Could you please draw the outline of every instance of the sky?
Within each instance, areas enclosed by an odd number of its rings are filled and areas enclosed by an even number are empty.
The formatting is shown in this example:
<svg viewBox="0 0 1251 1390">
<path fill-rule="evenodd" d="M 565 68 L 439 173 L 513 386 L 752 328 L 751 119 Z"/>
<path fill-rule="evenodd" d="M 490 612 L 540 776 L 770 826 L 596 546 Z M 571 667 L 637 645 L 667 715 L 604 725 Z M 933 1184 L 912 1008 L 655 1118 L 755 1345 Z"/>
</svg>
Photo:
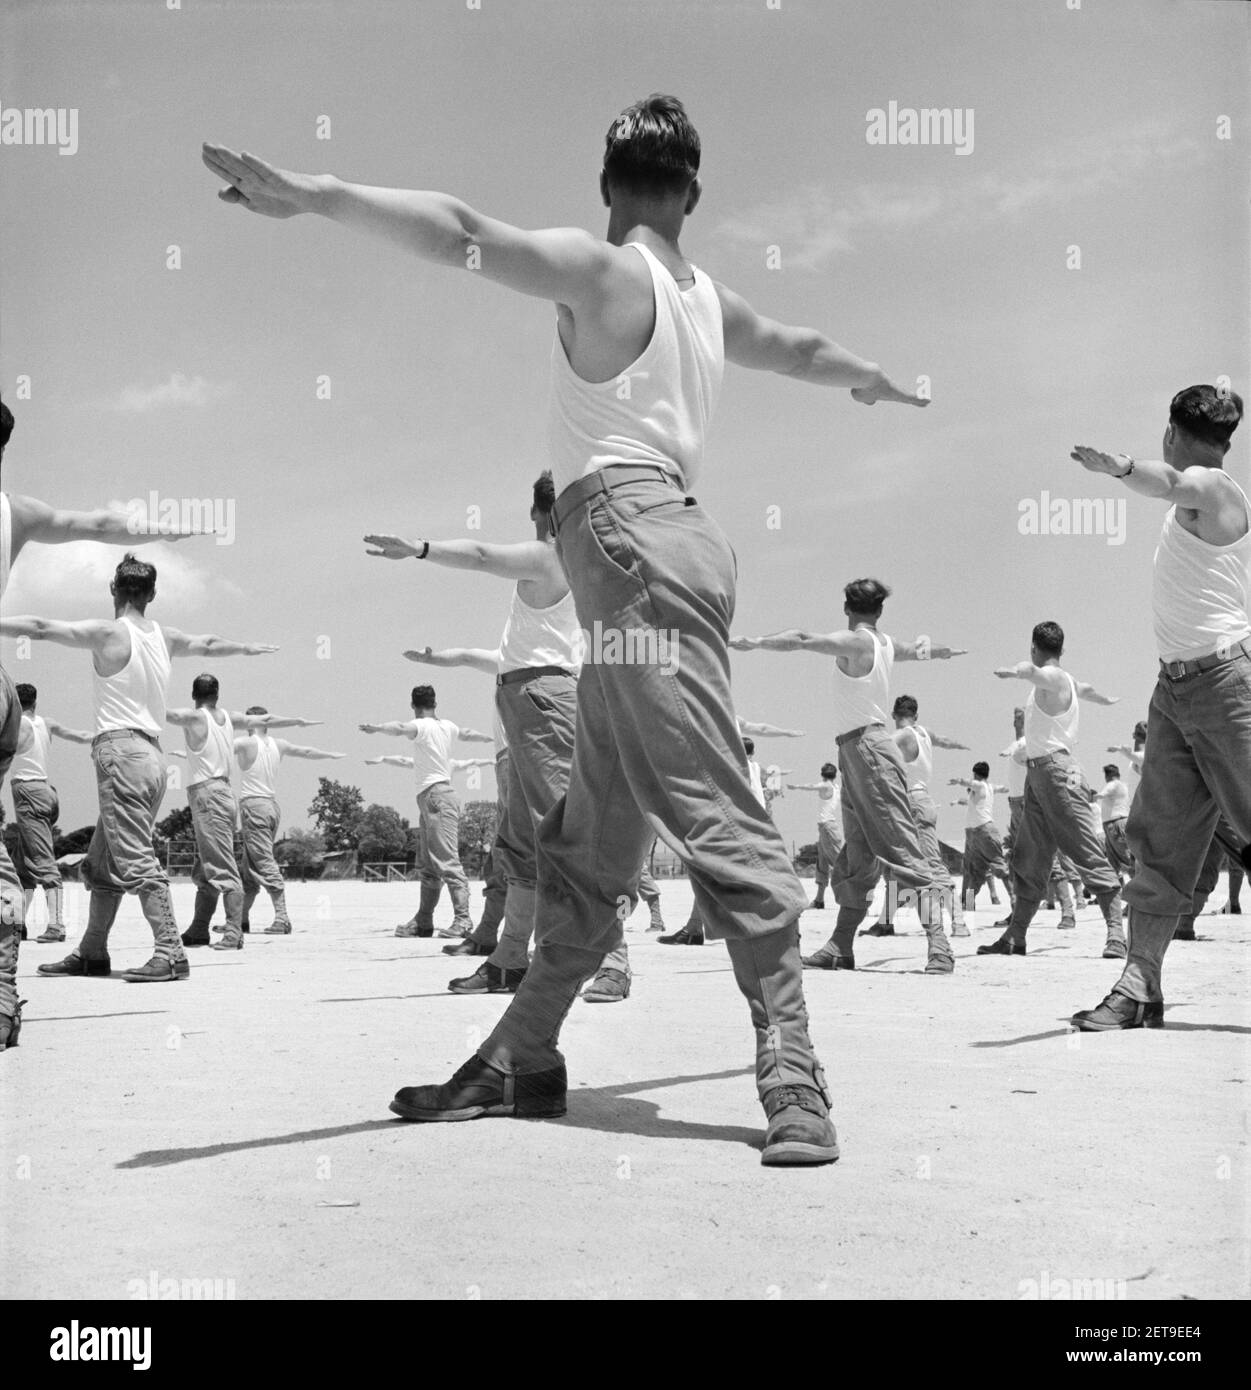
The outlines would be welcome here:
<svg viewBox="0 0 1251 1390">
<path fill-rule="evenodd" d="M 606 128 L 621 108 L 655 89 L 680 95 L 702 136 L 704 197 L 682 236 L 685 254 L 772 317 L 817 327 L 906 383 L 929 378 L 930 408 L 862 407 L 839 393 L 729 366 L 696 495 L 728 533 L 740 562 L 736 632 L 842 628 L 842 585 L 869 574 L 892 586 L 882 628 L 970 649 L 956 662 L 897 668 L 894 691 L 918 697 L 922 722 L 974 750 L 935 756 L 938 783 L 1005 747 L 1026 685 L 997 681 L 991 669 L 1026 658 L 1032 624 L 1056 619 L 1068 632 L 1067 666 L 1121 703 L 1082 709 L 1079 755 L 1090 778 L 1146 711 L 1155 669 L 1148 585 L 1164 505 L 1127 494 L 1068 460 L 1075 442 L 1155 457 L 1173 392 L 1224 375 L 1245 395 L 1248 382 L 1248 6 L 1192 0 L 971 0 L 967 3 L 800 0 L 496 0 L 405 3 L 9 3 L 0 19 L 0 107 L 77 109 L 78 149 L 0 144 L 0 390 L 18 416 L 2 486 L 74 507 L 159 495 L 217 499 L 234 520 L 230 545 L 197 539 L 144 551 L 160 569 L 154 619 L 185 630 L 280 644 L 278 655 L 217 663 L 224 701 L 325 720 L 300 738 L 350 755 L 338 764 L 286 764 L 280 786 L 285 825 L 303 825 L 321 772 L 416 819 L 405 774 L 362 762 L 401 745 L 356 732 L 358 722 L 405 717 L 409 688 L 429 674 L 400 657 L 409 646 L 496 645 L 510 598 L 502 580 L 365 557 L 365 532 L 510 541 L 527 536 L 530 484 L 542 467 L 553 309 L 308 217 L 275 223 L 222 204 L 198 154 L 203 140 L 249 150 L 283 167 L 369 183 L 440 189 L 519 226 L 607 226 L 596 183 Z M 744 653 L 732 657 L 737 712 L 805 732 L 803 740 L 758 743 L 758 756 L 810 782 L 833 751 L 827 657 Z M 105 614 L 114 550 L 88 545 L 25 550 L 5 596 L 5 610 L 72 619 Z M 88 657 L 41 643 L 21 662 L 6 641 L 4 663 L 41 689 L 41 712 L 75 727 L 91 726 Z M 867 114 L 896 106 L 973 111 L 973 147 L 867 143 Z M 1121 536 L 1021 534 L 1022 507 L 1050 499 L 1126 498 Z M 64 831 L 95 820 L 94 782 L 85 750 L 54 745 Z M 464 670 L 434 673 L 441 711 L 461 724 L 490 729 L 492 682 Z M 773 806 L 788 844 L 815 839 L 816 797 L 794 791 Z M 184 704 L 201 661 L 178 660 L 170 702 Z M 1229 454 L 1230 473 L 1248 487 L 1246 426 Z M 943 805 L 939 830 L 958 844 L 963 811 Z"/>
</svg>

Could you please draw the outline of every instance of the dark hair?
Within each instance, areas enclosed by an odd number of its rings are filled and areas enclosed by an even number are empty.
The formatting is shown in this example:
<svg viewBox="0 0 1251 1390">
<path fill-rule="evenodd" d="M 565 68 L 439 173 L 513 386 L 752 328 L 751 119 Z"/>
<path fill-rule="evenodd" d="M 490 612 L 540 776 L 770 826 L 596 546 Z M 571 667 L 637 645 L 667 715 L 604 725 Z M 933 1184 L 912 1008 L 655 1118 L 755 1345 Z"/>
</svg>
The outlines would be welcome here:
<svg viewBox="0 0 1251 1390">
<path fill-rule="evenodd" d="M 27 683 L 20 683 L 15 686 L 20 706 L 24 710 L 34 707 L 37 699 L 37 690 L 34 685 Z"/>
<path fill-rule="evenodd" d="M 116 568 L 114 579 L 115 598 L 145 604 L 154 597 L 157 571 L 154 565 L 136 558 L 133 553 L 127 552 Z"/>
<path fill-rule="evenodd" d="M 885 600 L 893 592 L 888 587 L 876 579 L 866 578 L 853 581 L 846 585 L 844 590 L 846 607 L 854 614 L 872 616 L 880 612 Z"/>
<path fill-rule="evenodd" d="M 628 107 L 614 120 L 607 133 L 603 169 L 610 184 L 638 194 L 657 196 L 686 193 L 698 173 L 700 162 L 700 139 L 680 100 L 668 95 L 654 93 Z"/>
<path fill-rule="evenodd" d="M 1040 650 L 1050 655 L 1058 656 L 1062 654 L 1064 646 L 1064 633 L 1062 628 L 1056 623 L 1052 621 L 1043 621 L 1034 627 L 1032 633 L 1032 644 Z"/>
<path fill-rule="evenodd" d="M 1119 766 L 1109 763 L 1102 768 L 1105 773 L 1111 773 L 1114 777 L 1118 778 L 1121 776 Z"/>
<path fill-rule="evenodd" d="M 755 750 L 754 739 L 745 736 L 742 740 L 745 751 L 749 755 L 753 754 Z"/>
<path fill-rule="evenodd" d="M 910 716 L 914 718 L 917 716 L 919 707 L 916 698 L 906 694 L 898 696 L 894 703 L 892 713 L 897 716 Z"/>
<path fill-rule="evenodd" d="M 10 439 L 15 423 L 14 417 L 7 405 L 0 401 L 0 454 L 2 454 Z"/>
<path fill-rule="evenodd" d="M 1242 418 L 1243 404 L 1241 397 L 1234 392 L 1207 385 L 1196 385 L 1177 392 L 1170 404 L 1169 415 L 1170 423 L 1190 437 L 1218 447 L 1223 451 L 1228 449 L 1231 436 Z"/>
<path fill-rule="evenodd" d="M 1018 719 L 1025 719 L 1025 711 L 1024 707 L 1015 707 L 1013 713 L 1014 721 Z"/>
<path fill-rule="evenodd" d="M 433 709 L 437 707 L 436 694 L 434 688 L 430 685 L 420 685 L 412 688 L 411 697 L 411 703 L 414 708 L 420 708 Z"/>
<path fill-rule="evenodd" d="M 219 683 L 216 677 L 208 673 L 203 673 L 194 678 L 192 685 L 192 699 L 209 699 L 216 701 L 219 695 Z"/>
<path fill-rule="evenodd" d="M 975 778 L 982 779 L 988 779 L 990 770 L 989 765 L 986 761 L 979 761 L 973 765 L 973 773 Z"/>
<path fill-rule="evenodd" d="M 533 508 L 542 515 L 549 516 L 553 510 L 556 497 L 553 479 L 551 470 L 544 470 L 533 484 Z"/>
<path fill-rule="evenodd" d="M 245 713 L 249 715 L 264 715 L 269 713 L 268 708 L 258 705 L 254 705 L 247 708 Z"/>
<path fill-rule="evenodd" d="M 1141 720 L 1134 725 L 1133 736 L 1135 739 L 1139 738 L 1146 739 L 1147 733 L 1147 721 Z"/>
<path fill-rule="evenodd" d="M 838 769 L 834 763 L 828 762 L 822 765 L 820 773 L 823 779 L 830 780 L 836 779 Z"/>
</svg>

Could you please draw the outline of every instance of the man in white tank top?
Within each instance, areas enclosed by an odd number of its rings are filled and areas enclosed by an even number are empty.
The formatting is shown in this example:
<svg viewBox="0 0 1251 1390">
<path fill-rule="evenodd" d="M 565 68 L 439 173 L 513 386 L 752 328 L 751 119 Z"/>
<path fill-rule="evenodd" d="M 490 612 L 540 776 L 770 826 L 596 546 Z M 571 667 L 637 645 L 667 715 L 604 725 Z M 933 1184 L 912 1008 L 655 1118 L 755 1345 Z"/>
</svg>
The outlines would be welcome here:
<svg viewBox="0 0 1251 1390">
<path fill-rule="evenodd" d="M 372 188 L 275 169 L 258 159 L 206 144 L 203 161 L 228 184 L 220 198 L 267 217 L 317 213 L 418 255 L 556 305 L 549 440 L 556 486 L 558 546 L 583 626 L 622 640 L 642 634 L 680 656 L 680 673 L 671 660 L 589 664 L 579 683 L 575 758 L 567 797 L 544 822 L 539 843 L 540 938 L 527 979 L 492 1035 L 446 1087 L 405 1088 L 396 1098 L 397 1113 L 424 1120 L 564 1112 L 568 1079 L 555 1042 L 580 985 L 620 939 L 620 900 L 632 898 L 646 851 L 656 835 L 685 860 L 711 934 L 726 938 L 739 988 L 747 996 L 757 1040 L 757 1089 L 769 1121 L 762 1163 L 832 1162 L 838 1155 L 825 1085 L 807 1032 L 797 926 L 807 899 L 778 832 L 750 792 L 733 713 L 725 648 L 735 589 L 734 557 L 722 532 L 684 491 L 694 485 L 726 358 L 748 368 L 849 391 L 857 402 L 929 403 L 895 386 L 879 367 L 844 350 L 821 333 L 772 321 L 689 264 L 678 245 L 683 222 L 699 202 L 700 139 L 679 100 L 655 93 L 622 113 L 608 131 L 599 190 L 610 213 L 605 241 L 570 228 L 527 231 L 488 217 L 442 193 Z"/>
<path fill-rule="evenodd" d="M 953 937 L 969 936 L 960 898 L 941 850 L 938 832 L 938 810 L 931 791 L 934 747 L 965 751 L 966 746 L 950 738 L 932 733 L 918 723 L 919 705 L 915 697 L 905 694 L 896 698 L 892 708 L 892 718 L 895 725 L 894 739 L 905 766 L 909 792 L 921 845 L 939 881 L 946 885 L 942 894 L 934 900 L 940 917 L 944 909 L 951 915 Z M 915 896 L 910 892 L 902 899 L 895 878 L 888 874 L 882 918 L 865 933 L 876 936 L 894 935 L 894 914 L 900 904 L 916 905 Z"/>
<path fill-rule="evenodd" d="M 1074 1014 L 1074 1025 L 1087 1030 L 1163 1026 L 1162 963 L 1169 941 L 1193 905 L 1194 893 L 1219 817 L 1224 817 L 1243 864 L 1251 864 L 1251 500 L 1223 466 L 1233 433 L 1242 417 L 1243 400 L 1229 389 L 1200 384 L 1179 392 L 1171 401 L 1161 461 L 1144 462 L 1079 446 L 1071 456 L 1090 471 L 1119 478 L 1133 492 L 1170 503 L 1154 560 L 1153 615 L 1161 669 L 1151 701 L 1142 778 L 1127 821 L 1127 839 L 1137 870 L 1124 895 L 1131 909 L 1129 954 L 1125 970 L 1111 993 L 1096 1008 Z"/>
<path fill-rule="evenodd" d="M 1000 679 L 1025 679 L 1032 687 L 1024 709 L 1027 765 L 1025 796 L 1011 866 L 1016 895 L 1007 930 L 995 942 L 978 948 L 978 955 L 1025 955 L 1027 929 L 1046 895 L 1057 850 L 1068 857 L 1096 897 L 1107 927 L 1103 958 L 1124 958 L 1126 947 L 1121 921 L 1120 880 L 1108 860 L 1092 805 L 1092 792 L 1076 759 L 1080 699 L 1107 706 L 1116 703 L 1116 698 L 1103 695 L 1087 682 L 1079 682 L 1059 664 L 1064 648 L 1064 631 L 1054 622 L 1041 622 L 1032 629 L 1030 661 L 994 670 Z"/>
<path fill-rule="evenodd" d="M 802 963 L 808 969 L 853 970 L 855 930 L 865 918 L 882 875 L 888 872 L 906 887 L 918 890 L 918 911 L 927 936 L 927 975 L 946 975 L 954 971 L 954 956 L 942 926 L 942 900 L 951 896 L 951 881 L 944 865 L 923 845 L 902 754 L 886 726 L 891 671 L 895 660 L 949 659 L 965 652 L 921 639 L 897 642 L 877 629 L 889 588 L 874 578 L 855 580 L 844 587 L 847 630 L 818 634 L 795 628 L 760 638 L 734 637 L 729 647 L 740 651 L 812 652 L 835 657 L 832 673 L 835 735 L 838 746 L 844 843 L 830 879 L 840 910 L 830 941 Z"/>
<path fill-rule="evenodd" d="M 93 540 L 114 544 L 138 544 L 132 514 L 118 509 L 77 511 L 55 508 L 37 498 L 0 491 L 0 596 L 4 593 L 13 566 L 27 543 L 56 544 L 79 540 Z M 17 1044 L 20 1027 L 20 1012 L 15 985 L 18 944 L 24 936 L 24 894 L 18 874 L 0 836 L 0 1051 Z M 20 705 L 12 677 L 0 662 L 0 787 L 17 748 L 21 725 Z M 0 400 L 0 472 L 15 422 L 9 407 Z M 192 533 L 172 531 L 161 538 L 175 540 Z"/>
<path fill-rule="evenodd" d="M 819 798 L 817 833 L 817 854 L 814 877 L 816 892 L 810 906 L 817 910 L 825 910 L 824 894 L 843 844 L 840 803 L 837 786 L 837 765 L 828 762 L 821 765 L 819 782 L 807 784 L 787 784 L 787 790 L 817 791 Z"/>
<path fill-rule="evenodd" d="M 314 727 L 322 722 L 301 717 L 273 715 L 262 705 L 249 706 L 243 718 L 231 715 L 236 728 L 246 723 L 246 733 L 235 733 L 234 754 L 240 774 L 239 811 L 242 852 L 241 873 L 243 887 L 242 932 L 250 932 L 250 910 L 263 888 L 271 902 L 275 918 L 263 934 L 288 936 L 293 930 L 285 898 L 285 881 L 273 849 L 282 817 L 276 794 L 276 779 L 281 760 L 291 758 L 313 761 L 343 759 L 346 754 L 295 743 L 271 736 L 274 729 Z"/>
<path fill-rule="evenodd" d="M 1116 763 L 1104 764 L 1105 785 L 1095 793 L 1099 804 L 1106 852 L 1113 869 L 1123 880 L 1132 878 L 1134 873 L 1133 857 L 1127 843 L 1126 830 L 1130 799 L 1129 789 L 1121 777 L 1121 769 Z"/>
<path fill-rule="evenodd" d="M 422 906 L 415 920 L 395 928 L 398 936 L 430 937 L 434 934 L 433 912 L 443 884 L 447 885 L 455 913 L 452 928 L 457 936 L 467 936 L 472 927 L 468 909 L 468 883 L 459 856 L 460 803 L 451 786 L 450 746 L 454 741 L 492 742 L 491 736 L 458 725 L 437 715 L 437 697 L 431 685 L 413 687 L 409 701 L 415 717 L 410 720 L 359 724 L 361 732 L 407 738 L 411 744 L 421 834 L 418 843 Z"/>
<path fill-rule="evenodd" d="M 1013 894 L 1010 872 L 999 830 L 994 818 L 994 795 L 996 791 L 1010 792 L 1010 787 L 990 783 L 990 765 L 983 760 L 973 764 L 971 779 L 949 778 L 948 785 L 965 788 L 967 795 L 951 803 L 966 806 L 965 835 L 962 870 L 962 896 L 964 908 L 969 911 L 975 910 L 977 893 L 984 884 L 990 884 L 996 876 L 1004 882 L 1011 903 Z"/>
<path fill-rule="evenodd" d="M 77 948 L 64 961 L 38 967 L 44 975 L 108 975 L 108 935 L 125 892 L 136 892 L 154 935 L 155 953 L 145 965 L 125 972 L 122 978 L 135 983 L 183 979 L 190 973 L 175 920 L 167 875 L 151 844 L 156 817 L 166 789 L 166 765 L 158 740 L 164 728 L 171 656 L 272 653 L 276 647 L 232 642 L 211 635 L 195 636 L 157 625 L 145 612 L 156 593 L 156 567 L 127 554 L 117 568 L 110 586 L 115 617 L 70 622 L 25 616 L 0 619 L 0 635 L 51 641 L 91 653 L 96 726 L 92 749 L 101 812 L 82 871 L 91 894 L 87 929 Z"/>
<path fill-rule="evenodd" d="M 62 879 L 54 851 L 55 826 L 59 815 L 59 801 L 49 776 L 49 754 L 51 737 L 58 737 L 75 744 L 90 745 L 93 734 L 70 728 L 37 713 L 37 688 L 25 682 L 15 686 L 23 717 L 17 750 L 9 774 L 18 835 L 16 869 L 23 892 L 24 915 L 28 919 L 36 888 L 43 887 L 48 907 L 48 927 L 36 940 L 44 944 L 65 940 Z"/>
</svg>

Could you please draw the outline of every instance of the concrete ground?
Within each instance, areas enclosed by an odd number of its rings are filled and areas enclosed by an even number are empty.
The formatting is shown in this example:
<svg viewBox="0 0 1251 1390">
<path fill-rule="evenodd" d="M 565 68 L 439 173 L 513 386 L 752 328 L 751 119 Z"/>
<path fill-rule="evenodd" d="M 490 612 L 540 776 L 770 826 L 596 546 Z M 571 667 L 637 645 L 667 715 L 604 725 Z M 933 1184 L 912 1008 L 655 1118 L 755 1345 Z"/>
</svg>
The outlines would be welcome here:
<svg viewBox="0 0 1251 1390">
<path fill-rule="evenodd" d="M 170 1280 L 208 1280 L 236 1298 L 1023 1298 L 1080 1279 L 1094 1297 L 1246 1297 L 1248 1285 L 1246 960 L 1251 917 L 1202 917 L 1198 943 L 1173 945 L 1166 968 L 1166 1031 L 1072 1035 L 1066 1017 L 1099 1001 L 1120 970 L 1101 958 L 1102 921 L 1091 909 L 1074 932 L 1056 932 L 1057 912 L 1039 914 L 1028 958 L 970 958 L 997 912 L 979 911 L 952 978 L 923 976 L 924 939 L 910 914 L 896 939 L 862 939 L 856 972 L 806 976 L 813 1033 L 830 1078 L 843 1159 L 810 1171 L 761 1168 L 762 1117 L 752 1081 L 753 1036 L 722 945 L 669 949 L 644 934 L 645 908 L 632 918 L 633 996 L 622 1005 L 575 1004 L 563 1034 L 572 1087 L 565 1120 L 421 1126 L 396 1121 L 386 1107 L 398 1086 L 446 1079 L 492 1026 L 508 1000 L 451 996 L 446 982 L 476 965 L 442 956 L 439 942 L 394 938 L 392 928 L 415 907 L 414 885 L 292 884 L 293 936 L 250 935 L 242 953 L 193 951 L 190 981 L 140 987 L 116 973 L 149 957 L 150 937 L 133 897 L 117 918 L 111 979 L 43 979 L 34 970 L 65 948 L 24 943 L 18 983 L 28 1002 L 21 1046 L 0 1056 L 0 1230 L 17 1258 L 0 1263 L 0 1298 L 123 1298 Z M 692 901 L 686 881 L 661 883 L 666 919 L 679 926 Z M 835 915 L 804 914 L 805 950 L 826 938 Z M 175 885 L 179 921 L 189 921 L 192 888 Z M 83 889 L 69 888 L 71 920 L 82 922 Z"/>
</svg>

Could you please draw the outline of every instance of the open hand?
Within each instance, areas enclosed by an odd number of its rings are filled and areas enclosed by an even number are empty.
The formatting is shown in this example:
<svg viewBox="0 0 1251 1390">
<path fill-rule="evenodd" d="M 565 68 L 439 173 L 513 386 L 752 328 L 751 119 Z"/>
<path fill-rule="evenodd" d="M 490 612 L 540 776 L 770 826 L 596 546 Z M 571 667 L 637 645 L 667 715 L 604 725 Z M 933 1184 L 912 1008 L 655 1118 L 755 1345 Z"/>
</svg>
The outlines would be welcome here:
<svg viewBox="0 0 1251 1390">
<path fill-rule="evenodd" d="M 1088 446 L 1075 446 L 1070 455 L 1071 459 L 1080 463 L 1087 471 L 1119 477 L 1125 474 L 1128 463 L 1127 456 L 1113 456 Z"/>
<path fill-rule="evenodd" d="M 224 202 L 241 204 L 250 211 L 273 218 L 287 218 L 309 210 L 312 199 L 325 182 L 318 176 L 305 175 L 278 169 L 245 152 L 237 154 L 225 148 L 204 143 L 201 157 L 207 167 L 228 185 L 217 194 Z"/>
<path fill-rule="evenodd" d="M 870 386 L 853 388 L 849 394 L 861 404 L 872 405 L 878 401 L 907 404 L 923 408 L 930 404 L 930 399 L 911 392 L 906 392 L 894 384 L 883 372 L 879 380 Z"/>
<path fill-rule="evenodd" d="M 387 534 L 378 535 L 365 535 L 364 540 L 365 544 L 376 548 L 367 551 L 368 556 L 396 560 L 417 556 L 419 548 L 399 536 Z"/>
</svg>

